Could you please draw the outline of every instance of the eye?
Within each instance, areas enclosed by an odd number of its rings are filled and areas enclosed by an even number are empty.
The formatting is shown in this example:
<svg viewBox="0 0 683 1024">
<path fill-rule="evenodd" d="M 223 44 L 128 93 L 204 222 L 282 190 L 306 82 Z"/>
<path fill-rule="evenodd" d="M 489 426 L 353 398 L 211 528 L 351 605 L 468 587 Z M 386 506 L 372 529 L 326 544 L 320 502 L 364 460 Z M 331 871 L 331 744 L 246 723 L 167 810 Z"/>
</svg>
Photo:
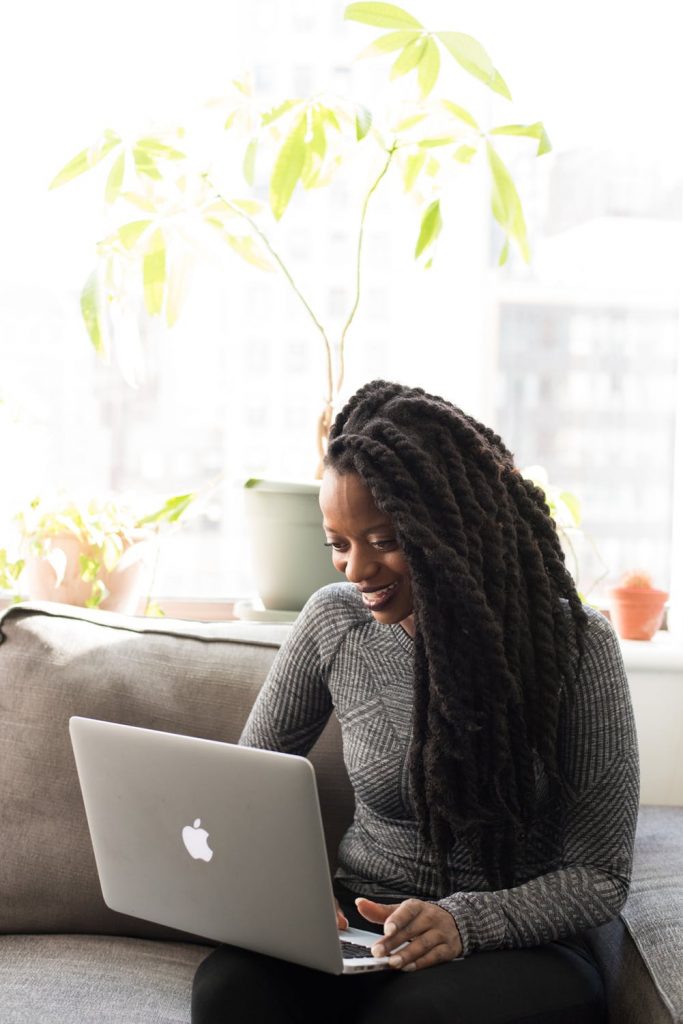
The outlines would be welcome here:
<svg viewBox="0 0 683 1024">
<path fill-rule="evenodd" d="M 343 551 L 346 546 L 344 542 L 340 541 L 327 541 L 323 543 L 326 548 L 331 548 L 336 551 Z"/>
<path fill-rule="evenodd" d="M 373 541 L 373 547 L 379 550 L 383 551 L 388 550 L 392 550 L 397 547 L 397 543 L 395 539 L 390 539 Z"/>
</svg>

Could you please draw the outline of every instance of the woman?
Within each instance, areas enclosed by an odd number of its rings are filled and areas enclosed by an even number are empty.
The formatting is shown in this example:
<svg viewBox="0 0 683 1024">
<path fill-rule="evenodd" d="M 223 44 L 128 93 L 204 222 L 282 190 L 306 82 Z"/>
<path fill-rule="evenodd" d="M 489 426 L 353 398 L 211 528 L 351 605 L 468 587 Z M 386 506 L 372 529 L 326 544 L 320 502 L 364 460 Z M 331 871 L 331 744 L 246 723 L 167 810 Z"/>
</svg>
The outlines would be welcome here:
<svg viewBox="0 0 683 1024">
<path fill-rule="evenodd" d="M 605 1020 L 600 977 L 581 932 L 615 917 L 627 896 L 638 795 L 637 750 L 627 687 L 616 637 L 604 617 L 582 606 L 564 562 L 561 547 L 541 491 L 521 477 L 499 436 L 444 400 L 397 384 L 373 381 L 355 394 L 332 425 L 321 493 L 322 520 L 334 563 L 349 582 L 324 588 L 310 599 L 276 660 L 245 727 L 241 743 L 302 754 L 308 752 L 334 709 L 341 723 L 346 764 L 355 794 L 355 817 L 340 846 L 336 880 L 340 928 L 350 923 L 378 931 L 376 955 L 391 954 L 391 970 L 366 975 L 337 977 L 222 946 L 201 965 L 194 983 L 194 1024 L 246 1021 L 466 1024 L 595 1024 Z"/>
</svg>

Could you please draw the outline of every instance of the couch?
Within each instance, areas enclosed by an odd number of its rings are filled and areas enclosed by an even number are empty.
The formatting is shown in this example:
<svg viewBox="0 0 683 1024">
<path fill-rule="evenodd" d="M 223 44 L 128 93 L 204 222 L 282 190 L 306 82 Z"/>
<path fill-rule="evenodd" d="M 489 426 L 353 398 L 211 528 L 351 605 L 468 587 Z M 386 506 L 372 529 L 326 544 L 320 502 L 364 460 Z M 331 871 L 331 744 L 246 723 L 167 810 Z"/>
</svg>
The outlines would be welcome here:
<svg viewBox="0 0 683 1024">
<path fill-rule="evenodd" d="M 213 623 L 145 619 L 45 603 L 13 606 L 0 617 L 0 844 L 0 1023 L 5 1024 L 187 1024 L 193 973 L 212 947 L 202 941 L 109 910 L 102 901 L 68 734 L 68 718 L 74 714 L 234 742 L 288 627 L 235 622 Z M 591 932 L 591 941 L 605 975 L 612 1024 L 669 1024 L 683 1020 L 683 808 L 643 807 L 640 815 L 632 889 L 622 917 Z M 317 773 L 330 860 L 352 811 L 352 794 L 341 760 L 339 726 L 331 720 L 310 756 Z"/>
</svg>

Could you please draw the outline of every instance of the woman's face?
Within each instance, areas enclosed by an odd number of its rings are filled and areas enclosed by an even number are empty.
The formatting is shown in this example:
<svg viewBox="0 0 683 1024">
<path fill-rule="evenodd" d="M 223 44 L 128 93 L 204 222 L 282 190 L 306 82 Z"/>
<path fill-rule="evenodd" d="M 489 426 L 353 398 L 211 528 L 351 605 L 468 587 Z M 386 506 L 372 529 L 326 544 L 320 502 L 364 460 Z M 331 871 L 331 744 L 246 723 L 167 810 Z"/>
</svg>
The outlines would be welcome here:
<svg viewBox="0 0 683 1024">
<path fill-rule="evenodd" d="M 409 567 L 401 550 L 390 518 L 379 510 L 375 504 L 370 491 L 357 474 L 351 473 L 340 474 L 328 468 L 323 475 L 320 494 L 320 501 L 327 544 L 331 547 L 333 563 L 361 592 L 363 603 L 381 624 L 401 623 L 410 634 L 415 635 L 412 617 L 413 603 Z"/>
</svg>

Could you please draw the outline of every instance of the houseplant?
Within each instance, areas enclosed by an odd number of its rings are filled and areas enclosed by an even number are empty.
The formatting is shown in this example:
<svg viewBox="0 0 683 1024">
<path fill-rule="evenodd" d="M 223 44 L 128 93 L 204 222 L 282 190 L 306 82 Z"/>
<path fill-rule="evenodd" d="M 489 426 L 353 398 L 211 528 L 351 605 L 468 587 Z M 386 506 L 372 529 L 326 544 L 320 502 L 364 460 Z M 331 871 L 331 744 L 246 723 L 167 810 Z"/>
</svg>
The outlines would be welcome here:
<svg viewBox="0 0 683 1024">
<path fill-rule="evenodd" d="M 159 541 L 163 531 L 181 520 L 195 498 L 194 494 L 173 495 L 158 506 L 141 513 L 129 501 L 108 496 L 90 497 L 84 500 L 62 494 L 51 498 L 43 497 L 34 499 L 14 517 L 21 540 L 21 558 L 11 562 L 5 548 L 0 550 L 0 586 L 20 599 L 49 600 L 89 607 L 133 613 L 151 581 Z M 156 607 L 148 596 L 144 612 L 155 615 Z"/>
<path fill-rule="evenodd" d="M 351 98 L 318 94 L 285 98 L 262 107 L 248 77 L 234 80 L 232 107 L 217 126 L 215 146 L 194 146 L 195 135 L 184 126 L 128 139 L 110 128 L 72 159 L 55 177 L 51 187 L 59 187 L 97 166 L 109 164 L 105 183 L 106 233 L 97 246 L 97 262 L 81 293 L 81 310 L 92 345 L 104 357 L 116 346 L 116 327 L 125 319 L 127 345 L 136 330 L 139 310 L 172 326 L 181 314 L 186 267 L 210 238 L 260 270 L 276 270 L 301 304 L 324 351 L 323 401 L 316 427 L 316 477 L 320 477 L 327 435 L 344 383 L 347 338 L 361 301 L 366 274 L 363 257 L 366 224 L 375 194 L 391 176 L 398 176 L 414 222 L 414 256 L 419 267 L 430 268 L 444 223 L 444 197 L 468 170 L 482 165 L 490 180 L 492 213 L 504 236 L 500 262 L 506 261 L 511 242 L 528 261 L 529 247 L 520 197 L 496 144 L 501 137 L 525 137 L 535 142 L 539 156 L 551 148 L 542 123 L 486 126 L 452 96 L 437 95 L 444 58 L 503 98 L 510 99 L 508 87 L 483 47 L 469 35 L 452 31 L 431 31 L 404 9 L 385 2 L 350 3 L 345 18 L 383 31 L 360 56 L 392 59 L 390 79 L 415 76 L 416 96 L 383 113 Z M 322 321 L 292 265 L 273 239 L 295 195 L 332 186 L 350 163 L 358 166 L 366 178 L 355 216 L 355 255 L 348 275 L 353 282 L 352 299 L 336 338 Z M 318 522 L 308 560 L 324 559 Z M 265 491 L 277 502 L 285 490 L 282 486 Z M 246 497 L 251 502 L 262 488 L 252 482 Z M 315 487 L 310 487 L 309 504 L 317 503 Z M 292 571 L 297 571 L 303 559 L 297 554 Z M 268 203 L 258 198 L 267 187 Z M 238 168 L 240 185 L 232 183 Z"/>
<path fill-rule="evenodd" d="M 669 593 L 654 587 L 650 576 L 647 572 L 637 570 L 626 572 L 621 578 L 618 585 L 609 590 L 611 618 L 620 637 L 635 640 L 651 640 L 662 624 L 665 605 Z"/>
</svg>

